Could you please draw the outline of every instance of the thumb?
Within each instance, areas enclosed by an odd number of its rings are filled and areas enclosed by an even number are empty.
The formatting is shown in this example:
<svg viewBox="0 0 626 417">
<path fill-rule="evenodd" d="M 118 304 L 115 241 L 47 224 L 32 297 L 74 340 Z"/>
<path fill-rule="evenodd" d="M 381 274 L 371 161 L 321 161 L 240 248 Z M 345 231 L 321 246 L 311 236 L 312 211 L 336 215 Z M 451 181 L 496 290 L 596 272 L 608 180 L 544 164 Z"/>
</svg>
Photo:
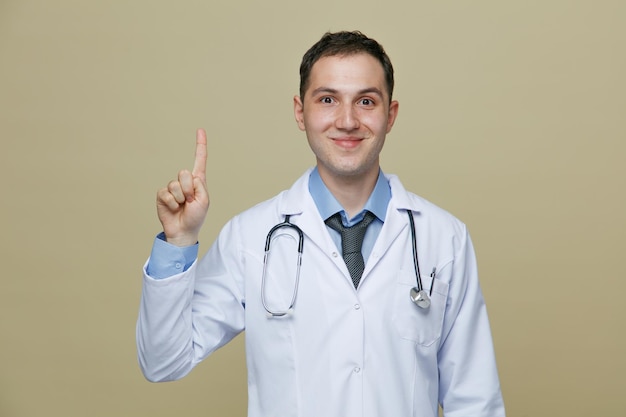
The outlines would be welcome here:
<svg viewBox="0 0 626 417">
<path fill-rule="evenodd" d="M 194 193 L 195 199 L 200 203 L 207 206 L 209 205 L 209 197 L 207 188 L 204 179 L 200 177 L 195 176 L 193 177 Z"/>
</svg>

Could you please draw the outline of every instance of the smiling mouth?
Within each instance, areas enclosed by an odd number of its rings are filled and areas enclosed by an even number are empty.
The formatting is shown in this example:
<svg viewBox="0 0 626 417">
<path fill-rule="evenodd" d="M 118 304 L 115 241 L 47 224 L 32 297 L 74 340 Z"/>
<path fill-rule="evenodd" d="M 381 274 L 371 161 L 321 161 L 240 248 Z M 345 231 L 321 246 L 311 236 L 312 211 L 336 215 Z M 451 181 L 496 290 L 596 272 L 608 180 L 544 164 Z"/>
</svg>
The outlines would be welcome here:
<svg viewBox="0 0 626 417">
<path fill-rule="evenodd" d="M 350 149 L 355 147 L 359 145 L 363 139 L 364 138 L 331 138 L 335 144 L 343 148 Z"/>
</svg>

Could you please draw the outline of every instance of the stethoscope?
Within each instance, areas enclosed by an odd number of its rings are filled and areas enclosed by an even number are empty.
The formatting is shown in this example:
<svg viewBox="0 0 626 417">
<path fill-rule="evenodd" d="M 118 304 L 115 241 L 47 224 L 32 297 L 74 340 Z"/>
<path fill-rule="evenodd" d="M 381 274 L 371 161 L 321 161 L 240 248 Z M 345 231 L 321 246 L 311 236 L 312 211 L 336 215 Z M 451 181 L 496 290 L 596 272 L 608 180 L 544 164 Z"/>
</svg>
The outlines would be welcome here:
<svg viewBox="0 0 626 417">
<path fill-rule="evenodd" d="M 270 229 L 266 238 L 261 285 L 261 298 L 263 306 L 270 317 L 282 317 L 292 313 L 295 303 L 298 291 L 301 265 L 304 240 L 304 235 L 301 229 L 296 225 L 290 222 L 290 215 L 285 215 L 285 221 L 276 225 Z M 294 230 L 298 235 L 297 260 L 295 282 L 291 300 L 287 309 L 278 311 L 271 309 L 268 305 L 265 294 L 267 265 L 271 247 L 271 242 L 275 233 L 279 230 L 286 228 Z M 425 309 L 429 308 L 431 303 L 429 293 L 423 289 L 418 259 L 416 236 L 414 220 L 413 216 L 410 210 L 406 210 L 408 215 L 412 241 L 412 253 L 417 285 L 410 290 L 410 300 L 420 308 Z"/>
</svg>

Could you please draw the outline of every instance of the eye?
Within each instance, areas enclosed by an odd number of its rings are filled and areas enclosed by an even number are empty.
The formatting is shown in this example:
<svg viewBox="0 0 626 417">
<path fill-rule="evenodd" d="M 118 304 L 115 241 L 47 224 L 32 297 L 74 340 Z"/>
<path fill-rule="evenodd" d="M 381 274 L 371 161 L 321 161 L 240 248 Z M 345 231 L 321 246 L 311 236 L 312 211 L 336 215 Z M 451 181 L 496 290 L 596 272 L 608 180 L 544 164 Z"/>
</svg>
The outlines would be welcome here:
<svg viewBox="0 0 626 417">
<path fill-rule="evenodd" d="M 360 104 L 366 106 L 372 106 L 374 105 L 374 101 L 372 99 L 368 98 L 364 98 L 360 100 Z"/>
<path fill-rule="evenodd" d="M 331 104 L 333 103 L 333 99 L 331 97 L 325 96 L 320 99 L 320 102 L 326 104 Z"/>
</svg>

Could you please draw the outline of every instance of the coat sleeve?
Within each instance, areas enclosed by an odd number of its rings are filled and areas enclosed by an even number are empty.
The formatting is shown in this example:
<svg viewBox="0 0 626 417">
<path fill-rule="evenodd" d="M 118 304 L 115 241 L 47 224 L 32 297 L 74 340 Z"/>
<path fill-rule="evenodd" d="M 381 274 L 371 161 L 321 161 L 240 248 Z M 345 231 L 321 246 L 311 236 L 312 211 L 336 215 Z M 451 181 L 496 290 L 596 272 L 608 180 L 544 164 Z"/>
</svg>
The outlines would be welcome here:
<svg viewBox="0 0 626 417">
<path fill-rule="evenodd" d="M 491 333 L 485 304 L 479 283 L 474 249 L 468 233 L 464 225 L 454 239 L 455 254 L 449 286 L 449 298 L 445 314 L 441 343 L 438 355 L 438 363 L 440 378 L 439 400 L 442 405 L 445 417 L 504 417 L 505 413 L 496 365 Z"/>
<path fill-rule="evenodd" d="M 168 278 L 156 280 L 148 276 L 144 265 L 142 292 L 136 330 L 136 339 L 139 365 L 146 379 L 153 382 L 167 381 L 179 379 L 188 374 L 198 363 L 220 347 L 227 343 L 244 329 L 244 316 L 243 279 L 237 241 L 236 223 L 232 220 L 224 228 L 216 241 L 202 260 L 194 262 L 187 271 Z"/>
</svg>

